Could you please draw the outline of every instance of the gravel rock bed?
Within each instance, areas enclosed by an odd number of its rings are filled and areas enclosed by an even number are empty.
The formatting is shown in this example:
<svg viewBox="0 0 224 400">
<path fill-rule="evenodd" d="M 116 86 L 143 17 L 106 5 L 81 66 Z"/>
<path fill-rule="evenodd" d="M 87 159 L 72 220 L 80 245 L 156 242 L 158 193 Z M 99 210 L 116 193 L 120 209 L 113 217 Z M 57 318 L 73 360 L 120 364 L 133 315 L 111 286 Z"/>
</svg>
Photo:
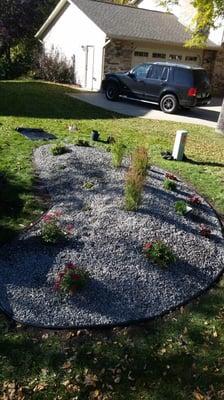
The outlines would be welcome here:
<svg viewBox="0 0 224 400">
<path fill-rule="evenodd" d="M 44 246 L 40 240 L 40 223 L 36 224 L 12 243 L 0 247 L 0 306 L 15 319 L 25 323 L 46 327 L 65 328 L 121 324 L 155 317 L 188 301 L 209 287 L 220 274 L 224 266 L 224 243 L 219 222 L 212 208 L 202 199 L 202 205 L 195 207 L 193 213 L 185 217 L 177 215 L 174 210 L 174 202 L 195 193 L 182 182 L 178 182 L 176 192 L 170 192 L 163 189 L 164 171 L 154 167 L 149 171 L 144 193 L 143 203 L 138 212 L 128 212 L 123 209 L 123 184 L 127 163 L 120 169 L 114 169 L 111 165 L 111 154 L 100 149 L 70 146 L 70 152 L 60 156 L 53 156 L 50 151 L 50 145 L 39 147 L 35 152 L 34 160 L 40 177 L 48 189 L 54 205 L 51 210 L 62 210 L 61 222 L 63 226 L 71 225 L 75 228 L 70 238 L 62 243 L 54 246 Z M 55 275 L 67 261 L 73 261 L 89 272 L 90 280 L 85 288 L 73 296 L 60 294 L 53 289 Z M 144 243 L 154 239 L 161 239 L 172 248 L 177 257 L 177 261 L 165 270 L 145 259 L 142 249 Z M 213 231 L 210 240 L 199 235 L 200 223 L 206 224 Z M 92 189 L 86 189 L 82 186 L 87 180 L 95 183 Z"/>
</svg>

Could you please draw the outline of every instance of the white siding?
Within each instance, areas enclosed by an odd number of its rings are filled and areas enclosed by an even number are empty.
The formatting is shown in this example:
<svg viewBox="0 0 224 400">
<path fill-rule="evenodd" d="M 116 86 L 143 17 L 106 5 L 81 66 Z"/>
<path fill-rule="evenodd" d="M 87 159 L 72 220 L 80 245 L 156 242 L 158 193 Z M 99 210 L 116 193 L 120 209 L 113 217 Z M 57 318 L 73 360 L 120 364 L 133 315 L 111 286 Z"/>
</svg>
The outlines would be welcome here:
<svg viewBox="0 0 224 400">
<path fill-rule="evenodd" d="M 93 74 L 92 84 L 87 85 L 87 89 L 99 90 L 101 85 L 102 73 L 103 48 L 106 37 L 105 33 L 90 20 L 79 8 L 72 4 L 64 11 L 64 12 L 47 33 L 43 40 L 45 51 L 49 52 L 53 49 L 55 51 L 59 51 L 62 56 L 66 57 L 68 61 L 72 63 L 74 59 L 75 71 L 75 77 L 76 83 L 84 87 L 86 86 L 86 76 L 89 83 L 89 79 L 86 75 L 86 46 L 94 46 L 94 61 L 92 66 L 89 66 Z"/>
<path fill-rule="evenodd" d="M 195 14 L 195 10 L 191 3 L 192 3 L 192 0 L 179 0 L 179 5 L 173 5 L 169 7 L 170 12 L 177 16 L 178 20 L 184 25 L 188 27 L 191 23 L 192 19 Z M 211 29 L 209 39 L 218 45 L 221 45 L 224 40 L 223 34 L 224 32 L 224 19 L 220 19 L 217 21 L 218 29 Z M 143 0 L 138 3 L 138 7 L 150 10 L 153 10 L 165 12 L 167 10 L 163 7 L 159 5 L 160 1 L 158 0 Z"/>
</svg>

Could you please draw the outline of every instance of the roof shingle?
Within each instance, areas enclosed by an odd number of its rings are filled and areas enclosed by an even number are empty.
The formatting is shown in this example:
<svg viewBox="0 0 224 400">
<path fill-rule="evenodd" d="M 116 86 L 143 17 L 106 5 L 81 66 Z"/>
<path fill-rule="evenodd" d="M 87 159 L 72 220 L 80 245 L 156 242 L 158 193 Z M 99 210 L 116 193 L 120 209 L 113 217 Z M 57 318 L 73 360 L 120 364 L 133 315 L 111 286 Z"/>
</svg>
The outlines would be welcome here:
<svg viewBox="0 0 224 400">
<path fill-rule="evenodd" d="M 138 8 L 129 6 L 125 6 L 94 0 L 72 0 L 73 3 L 87 15 L 90 19 L 94 21 L 96 25 L 104 31 L 109 37 L 138 40 L 148 40 L 171 43 L 182 44 L 191 37 L 188 31 L 187 32 L 185 27 L 178 21 L 177 17 L 170 13 L 166 13 Z M 209 40 L 208 46 L 216 47 L 216 45 Z"/>
</svg>

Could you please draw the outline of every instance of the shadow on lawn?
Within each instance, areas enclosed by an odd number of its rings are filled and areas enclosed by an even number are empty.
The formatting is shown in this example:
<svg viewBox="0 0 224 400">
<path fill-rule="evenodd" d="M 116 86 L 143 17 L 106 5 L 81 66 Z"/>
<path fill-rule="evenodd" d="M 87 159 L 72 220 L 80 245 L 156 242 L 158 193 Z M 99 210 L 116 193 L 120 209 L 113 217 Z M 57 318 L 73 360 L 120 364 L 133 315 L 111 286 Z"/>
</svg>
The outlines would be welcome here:
<svg viewBox="0 0 224 400">
<path fill-rule="evenodd" d="M 79 373 L 80 400 L 88 400 L 93 388 L 84 383 L 85 371 L 97 376 L 97 388 L 104 393 L 109 385 L 113 387 L 113 400 L 121 399 L 126 400 L 147 399 L 164 400 L 186 400 L 192 398 L 194 391 L 198 386 L 203 393 L 207 393 L 210 389 L 210 385 L 215 386 L 216 393 L 223 388 L 222 368 L 218 365 L 222 361 L 223 345 L 222 337 L 212 338 L 208 334 L 209 325 L 203 323 L 208 317 L 216 318 L 223 303 L 222 292 L 218 289 L 206 296 L 198 303 L 182 314 L 178 312 L 171 315 L 167 321 L 158 320 L 148 323 L 130 327 L 127 331 L 123 329 L 90 331 L 90 335 L 72 335 L 67 332 L 63 333 L 49 332 L 31 329 L 23 330 L 19 328 L 0 335 L 0 352 L 4 360 L 2 375 L 4 379 L 15 380 L 20 384 L 25 384 L 33 378 L 37 378 L 43 367 L 48 369 L 46 377 L 47 387 L 43 392 L 39 392 L 38 399 L 53 399 L 50 393 L 62 390 L 62 399 L 66 397 L 61 381 Z M 69 359 L 69 371 L 63 366 Z M 120 381 L 114 385 L 115 377 L 121 377 Z M 212 305 L 212 314 L 207 313 Z M 56 375 L 52 381 L 52 373 Z"/>
<path fill-rule="evenodd" d="M 0 244 L 8 240 L 16 232 L 11 224 L 6 223 L 8 220 L 15 219 L 21 215 L 21 212 L 24 206 L 24 202 L 21 198 L 21 194 L 27 193 L 23 185 L 15 182 L 8 176 L 7 176 L 4 183 L 1 188 L 0 193 Z"/>
<path fill-rule="evenodd" d="M 9 81 L 0 83 L 1 96 L 0 101 L 0 116 L 7 116 L 22 117 L 37 118 L 60 119 L 111 119 L 124 118 L 122 115 L 101 109 L 74 99 L 65 94 L 70 90 L 67 88 L 41 82 Z"/>
</svg>

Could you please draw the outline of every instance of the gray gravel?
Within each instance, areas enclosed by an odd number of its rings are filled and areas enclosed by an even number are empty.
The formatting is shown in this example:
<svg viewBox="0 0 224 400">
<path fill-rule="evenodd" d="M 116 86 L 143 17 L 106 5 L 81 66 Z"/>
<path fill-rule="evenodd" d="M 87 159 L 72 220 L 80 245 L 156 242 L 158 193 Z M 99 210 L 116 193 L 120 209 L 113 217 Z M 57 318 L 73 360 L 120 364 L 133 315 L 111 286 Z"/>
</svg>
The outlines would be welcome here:
<svg viewBox="0 0 224 400">
<path fill-rule="evenodd" d="M 187 301 L 209 287 L 222 271 L 224 264 L 224 242 L 216 215 L 206 202 L 195 208 L 194 215 L 185 217 L 177 216 L 174 210 L 174 202 L 194 193 L 184 183 L 178 182 L 177 192 L 164 191 L 162 183 L 165 171 L 152 167 L 145 188 L 143 204 L 138 212 L 126 212 L 123 208 L 123 179 L 127 166 L 127 161 L 121 169 L 116 170 L 111 167 L 111 154 L 99 149 L 70 146 L 70 152 L 60 156 L 51 156 L 50 145 L 39 147 L 35 152 L 34 160 L 41 179 L 47 187 L 54 205 L 52 210 L 62 210 L 61 223 L 64 228 L 71 223 L 75 228 L 69 240 L 56 246 L 44 246 L 40 240 L 40 224 L 35 225 L 15 241 L 0 248 L 0 303 L 3 309 L 21 322 L 48 327 L 75 327 L 117 324 L 154 317 Z M 73 261 L 90 273 L 90 279 L 85 289 L 73 296 L 58 294 L 53 288 L 55 275 L 67 261 Z M 170 246 L 178 257 L 176 262 L 164 270 L 145 259 L 141 249 L 145 242 L 158 238 L 162 240 Z M 204 223 L 212 229 L 212 236 L 209 240 L 199 235 L 199 223 Z M 82 187 L 86 181 L 94 182 L 94 186 L 90 191 Z"/>
</svg>

